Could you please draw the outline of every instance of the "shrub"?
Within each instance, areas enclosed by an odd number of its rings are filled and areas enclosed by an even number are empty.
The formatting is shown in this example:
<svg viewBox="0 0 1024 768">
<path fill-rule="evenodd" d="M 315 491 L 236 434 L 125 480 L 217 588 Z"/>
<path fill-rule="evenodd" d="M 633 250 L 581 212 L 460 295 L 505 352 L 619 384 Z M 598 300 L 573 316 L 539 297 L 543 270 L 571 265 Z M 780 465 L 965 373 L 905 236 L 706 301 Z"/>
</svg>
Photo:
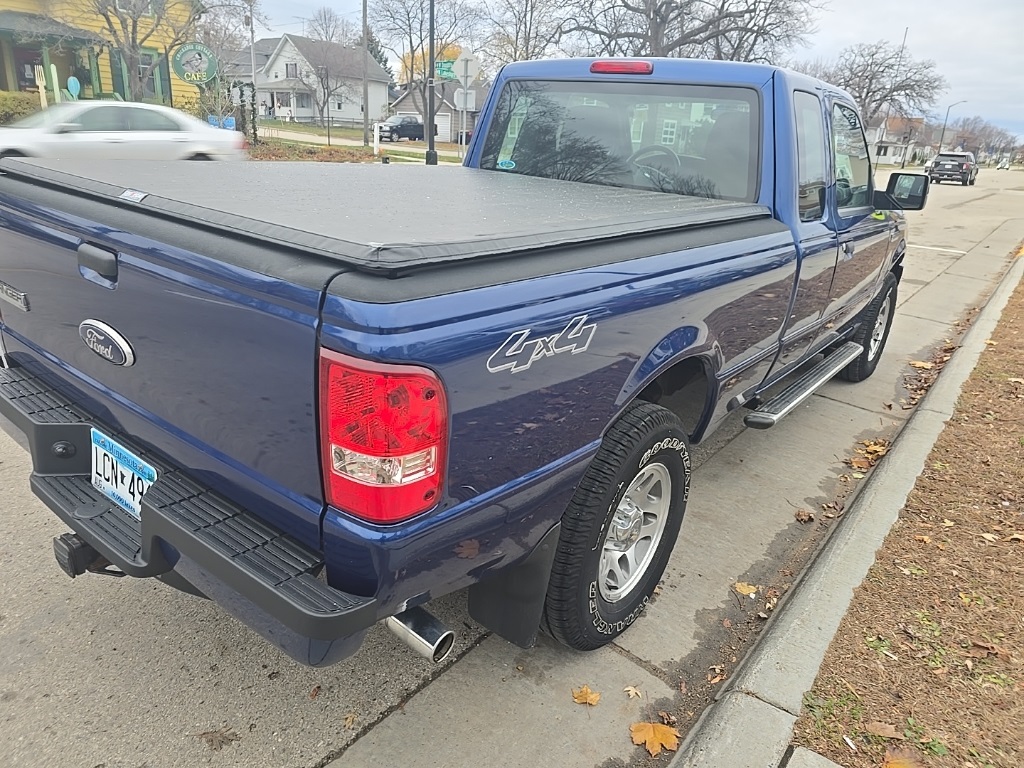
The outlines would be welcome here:
<svg viewBox="0 0 1024 768">
<path fill-rule="evenodd" d="M 0 125 L 7 125 L 40 109 L 40 102 L 37 94 L 29 93 L 0 91 Z"/>
</svg>

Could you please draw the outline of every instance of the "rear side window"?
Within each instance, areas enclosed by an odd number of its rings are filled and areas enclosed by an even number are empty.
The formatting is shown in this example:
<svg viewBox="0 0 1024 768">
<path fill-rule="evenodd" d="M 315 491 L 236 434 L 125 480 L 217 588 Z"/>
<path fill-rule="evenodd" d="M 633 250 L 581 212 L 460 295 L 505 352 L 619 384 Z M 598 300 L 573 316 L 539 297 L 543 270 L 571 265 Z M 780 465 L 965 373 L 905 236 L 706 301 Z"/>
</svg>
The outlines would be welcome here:
<svg viewBox="0 0 1024 768">
<path fill-rule="evenodd" d="M 873 193 L 870 161 L 866 142 L 859 117 L 855 109 L 847 105 L 838 103 L 833 106 L 832 129 L 835 153 L 837 202 L 841 213 L 843 209 L 869 206 Z"/>
<path fill-rule="evenodd" d="M 798 171 L 798 208 L 800 220 L 806 222 L 818 221 L 824 215 L 824 193 L 827 186 L 827 176 L 825 131 L 821 103 L 817 96 L 806 92 L 795 92 L 794 97 L 794 105 L 797 143 Z"/>
<path fill-rule="evenodd" d="M 501 94 L 484 145 L 480 166 L 488 170 L 611 186 L 638 188 L 682 195 L 750 201 L 757 199 L 761 125 L 758 91 L 742 87 L 696 86 L 642 82 L 580 82 L 514 81 L 507 84 Z"/>
<path fill-rule="evenodd" d="M 173 119 L 161 113 L 151 110 L 135 108 L 128 108 L 130 129 L 134 131 L 149 131 L 168 132 L 181 131 L 182 127 Z"/>
</svg>

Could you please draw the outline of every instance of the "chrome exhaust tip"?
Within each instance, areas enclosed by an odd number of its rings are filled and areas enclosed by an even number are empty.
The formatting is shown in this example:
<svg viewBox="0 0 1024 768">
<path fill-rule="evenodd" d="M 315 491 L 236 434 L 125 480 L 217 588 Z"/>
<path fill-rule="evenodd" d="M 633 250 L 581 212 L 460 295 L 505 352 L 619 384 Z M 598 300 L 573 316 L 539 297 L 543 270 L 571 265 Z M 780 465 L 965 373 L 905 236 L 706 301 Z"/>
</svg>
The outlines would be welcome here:
<svg viewBox="0 0 1024 768">
<path fill-rule="evenodd" d="M 455 634 L 431 614 L 421 607 L 414 607 L 385 619 L 386 626 L 416 652 L 435 663 L 439 663 L 445 660 L 454 648 Z"/>
</svg>

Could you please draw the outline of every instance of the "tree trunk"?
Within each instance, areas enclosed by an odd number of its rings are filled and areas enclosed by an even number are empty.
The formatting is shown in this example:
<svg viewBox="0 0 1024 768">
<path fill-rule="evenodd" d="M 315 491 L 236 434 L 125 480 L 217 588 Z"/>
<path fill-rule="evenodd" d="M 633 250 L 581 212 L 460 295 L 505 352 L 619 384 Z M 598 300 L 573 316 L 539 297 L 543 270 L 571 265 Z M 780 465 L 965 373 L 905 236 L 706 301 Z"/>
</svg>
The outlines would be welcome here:
<svg viewBox="0 0 1024 768">
<path fill-rule="evenodd" d="M 144 96 L 144 79 L 141 75 L 141 52 L 126 45 L 121 51 L 121 55 L 127 75 L 126 84 L 128 92 L 128 100 L 133 101 L 142 101 Z"/>
</svg>

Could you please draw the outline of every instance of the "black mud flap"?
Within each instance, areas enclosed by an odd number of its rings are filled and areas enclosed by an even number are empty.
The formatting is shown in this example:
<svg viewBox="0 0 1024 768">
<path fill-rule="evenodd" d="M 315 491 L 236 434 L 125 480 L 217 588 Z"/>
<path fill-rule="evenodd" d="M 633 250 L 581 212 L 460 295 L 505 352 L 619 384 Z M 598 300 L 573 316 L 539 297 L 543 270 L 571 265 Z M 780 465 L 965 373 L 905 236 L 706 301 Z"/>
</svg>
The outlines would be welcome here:
<svg viewBox="0 0 1024 768">
<path fill-rule="evenodd" d="M 511 643 L 523 648 L 531 648 L 535 644 L 543 613 L 547 590 L 561 527 L 559 522 L 540 541 L 531 554 L 517 564 L 501 571 L 496 577 L 475 584 L 469 588 L 468 603 L 469 613 L 473 619 Z"/>
</svg>

